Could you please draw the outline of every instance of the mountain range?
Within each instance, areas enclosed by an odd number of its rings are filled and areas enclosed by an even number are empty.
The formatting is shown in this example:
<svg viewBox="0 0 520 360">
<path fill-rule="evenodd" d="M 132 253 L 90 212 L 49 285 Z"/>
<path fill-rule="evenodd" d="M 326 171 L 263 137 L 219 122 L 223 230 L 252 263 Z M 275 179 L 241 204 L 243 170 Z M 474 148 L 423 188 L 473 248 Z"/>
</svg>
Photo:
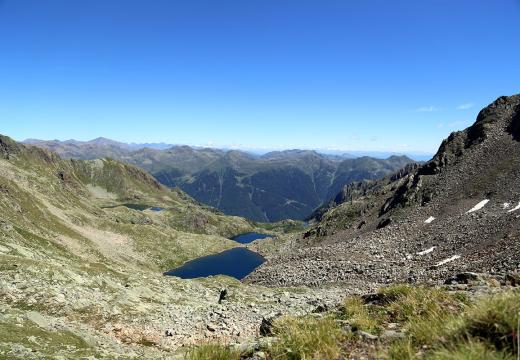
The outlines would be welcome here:
<svg viewBox="0 0 520 360">
<path fill-rule="evenodd" d="M 161 183 L 170 187 L 178 187 L 200 202 L 219 209 L 227 214 L 245 217 L 251 220 L 265 222 L 274 222 L 286 219 L 302 220 L 309 216 L 316 208 L 331 199 L 346 183 L 365 179 L 377 179 L 394 171 L 414 161 L 405 156 L 391 156 L 386 159 L 379 159 L 365 156 L 357 158 L 351 158 L 344 156 L 322 154 L 312 150 L 291 150 L 270 152 L 260 156 L 241 151 L 206 148 L 195 148 L 187 146 L 174 146 L 164 149 L 155 143 L 155 149 L 144 145 L 130 145 L 103 138 L 85 142 L 74 141 L 57 141 L 26 140 L 25 143 L 41 147 L 57 153 L 64 158 L 87 159 L 110 158 L 138 166 L 153 175 Z"/>
<path fill-rule="evenodd" d="M 257 224 L 198 203 L 180 189 L 165 186 L 139 167 L 112 159 L 64 159 L 51 151 L 0 137 L 0 358 L 40 359 L 44 358 L 215 359 L 221 353 L 224 359 L 305 358 L 377 358 L 386 353 L 390 359 L 457 358 L 512 358 L 517 355 L 516 341 L 519 307 L 516 286 L 520 285 L 520 95 L 501 97 L 480 112 L 473 126 L 450 135 L 427 164 L 410 163 L 383 178 L 347 183 L 331 200 L 313 212 L 309 227 L 301 232 L 286 232 L 283 226 L 268 233 L 273 237 L 243 245 L 228 239 L 240 233 L 267 231 Z M 191 279 L 163 276 L 163 272 L 197 258 L 242 245 L 261 254 L 267 260 L 243 281 L 221 276 Z M 261 161 L 284 162 L 287 157 L 299 159 L 301 166 L 310 163 L 307 152 L 272 153 Z M 229 161 L 241 162 L 242 153 L 224 153 Z M 463 349 L 477 343 L 481 344 L 472 353 Z M 198 153 L 202 158 L 216 156 L 210 151 Z M 476 304 L 483 296 L 491 299 Z M 434 357 L 440 351 L 447 356 Z"/>
</svg>

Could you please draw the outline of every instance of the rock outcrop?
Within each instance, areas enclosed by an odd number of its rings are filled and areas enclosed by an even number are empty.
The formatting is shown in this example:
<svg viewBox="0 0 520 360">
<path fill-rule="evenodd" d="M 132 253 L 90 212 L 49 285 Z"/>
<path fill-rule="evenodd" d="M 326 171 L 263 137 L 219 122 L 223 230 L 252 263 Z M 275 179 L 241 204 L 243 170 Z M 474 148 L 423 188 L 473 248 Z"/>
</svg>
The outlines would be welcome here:
<svg viewBox="0 0 520 360">
<path fill-rule="evenodd" d="M 451 134 L 442 144 L 432 160 L 423 165 L 412 167 L 379 181 L 349 185 L 337 198 L 337 202 L 317 215 L 319 221 L 298 240 L 292 242 L 279 254 L 275 254 L 249 277 L 249 281 L 273 285 L 321 285 L 325 283 L 342 283 L 352 286 L 363 285 L 368 288 L 394 282 L 437 282 L 458 273 L 471 272 L 508 272 L 517 270 L 520 266 L 520 159 L 520 143 L 518 137 L 518 125 L 520 114 L 520 95 L 500 98 L 481 111 L 474 125 L 463 131 Z"/>
</svg>

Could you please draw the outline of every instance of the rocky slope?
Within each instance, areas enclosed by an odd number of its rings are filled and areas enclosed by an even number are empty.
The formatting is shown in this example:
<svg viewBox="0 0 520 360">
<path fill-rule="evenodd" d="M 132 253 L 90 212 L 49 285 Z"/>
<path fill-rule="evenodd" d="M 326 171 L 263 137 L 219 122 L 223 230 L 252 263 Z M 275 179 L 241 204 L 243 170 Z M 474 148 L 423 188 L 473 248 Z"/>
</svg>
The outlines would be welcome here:
<svg viewBox="0 0 520 360">
<path fill-rule="evenodd" d="M 225 277 L 185 280 L 162 276 L 163 270 L 195 257 L 238 245 L 224 237 L 253 229 L 245 219 L 226 216 L 200 205 L 180 191 L 166 188 L 140 169 L 111 160 L 63 160 L 51 152 L 18 144 L 6 137 L 0 137 L 0 336 L 0 358 L 38 359 L 43 358 L 76 358 L 183 359 L 185 346 L 210 342 L 247 346 L 260 333 L 260 324 L 281 314 L 300 316 L 324 311 L 348 295 L 373 291 L 382 285 L 401 282 L 424 283 L 465 282 L 457 274 L 467 271 L 486 273 L 490 281 L 507 286 L 512 280 L 503 274 L 520 269 L 520 133 L 520 95 L 499 99 L 480 113 L 476 123 L 465 131 L 452 134 L 441 146 L 434 158 L 426 164 L 409 166 L 382 180 L 356 183 L 346 186 L 333 202 L 316 213 L 316 223 L 304 233 L 258 242 L 248 246 L 265 254 L 269 260 L 243 283 Z M 134 210 L 134 205 L 161 207 L 164 211 Z M 219 295 L 222 288 L 229 290 L 227 299 L 219 303 Z M 359 349 L 362 355 L 376 353 L 371 346 Z M 470 292 L 481 292 L 481 284 L 468 288 Z"/>
<path fill-rule="evenodd" d="M 365 179 L 376 179 L 395 171 L 413 161 L 405 156 L 392 156 L 387 159 L 377 159 L 369 157 L 349 158 L 320 154 L 313 151 L 299 150 L 279 151 L 266 154 L 260 157 L 239 151 L 226 151 L 214 149 L 198 149 L 185 146 L 177 146 L 164 150 L 145 148 L 134 151 L 127 145 L 104 139 L 88 142 L 31 141 L 29 143 L 54 151 L 67 158 L 90 159 L 111 157 L 141 167 L 152 174 L 162 183 L 170 187 L 178 187 L 200 202 L 222 210 L 225 214 L 242 216 L 255 221 L 274 222 L 286 219 L 301 220 L 310 215 L 314 209 L 330 199 L 346 184 Z"/>
<path fill-rule="evenodd" d="M 502 97 L 480 112 L 474 125 L 463 131 L 451 134 L 442 144 L 432 160 L 421 166 L 411 166 L 383 180 L 349 185 L 336 197 L 336 201 L 315 214 L 319 221 L 305 234 L 295 241 L 288 243 L 280 253 L 275 254 L 248 279 L 252 282 L 265 284 L 304 285 L 319 285 L 329 283 L 342 283 L 348 286 L 361 286 L 372 287 L 395 282 L 437 282 L 457 272 L 472 271 L 495 273 L 513 271 L 520 267 L 520 150 L 519 133 L 520 113 L 520 94 L 509 97 Z"/>
<path fill-rule="evenodd" d="M 318 302 L 338 299 L 338 293 L 335 289 L 318 295 L 307 289 L 269 289 L 259 286 L 246 286 L 237 281 L 222 276 L 194 281 L 162 276 L 162 272 L 193 258 L 239 245 L 226 237 L 255 229 L 245 219 L 225 216 L 213 209 L 201 206 L 179 190 L 168 189 L 140 169 L 111 160 L 64 160 L 51 152 L 30 146 L 23 146 L 2 135 L 0 144 L 0 358 L 40 359 L 45 358 L 171 358 L 182 355 L 181 347 L 210 340 L 221 341 L 243 341 L 255 335 L 263 316 L 280 311 L 293 314 L 304 314 L 315 308 Z M 228 288 L 229 298 L 221 304 L 217 304 L 221 288 Z M 150 206 L 165 209 L 161 211 L 149 210 Z"/>
</svg>

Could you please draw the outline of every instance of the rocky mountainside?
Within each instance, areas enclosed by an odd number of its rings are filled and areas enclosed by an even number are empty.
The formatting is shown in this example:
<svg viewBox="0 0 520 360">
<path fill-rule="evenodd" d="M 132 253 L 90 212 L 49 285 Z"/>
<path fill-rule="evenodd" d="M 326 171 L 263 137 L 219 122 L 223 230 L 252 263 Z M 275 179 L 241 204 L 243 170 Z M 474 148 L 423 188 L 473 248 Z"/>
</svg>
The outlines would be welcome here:
<svg viewBox="0 0 520 360">
<path fill-rule="evenodd" d="M 199 204 L 180 190 L 167 188 L 139 168 L 112 160 L 64 160 L 52 152 L 35 147 L 18 144 L 7 137 L 0 137 L 0 358 L 38 359 L 47 358 L 94 358 L 169 359 L 183 356 L 177 352 L 184 346 L 210 341 L 227 342 L 248 339 L 256 334 L 263 317 L 273 313 L 306 314 L 316 307 L 316 301 L 339 301 L 338 292 L 328 291 L 318 294 L 308 289 L 268 289 L 256 286 L 247 286 L 227 277 L 192 280 L 163 276 L 163 272 L 194 258 L 238 246 L 229 236 L 257 230 L 243 218 L 226 216 L 213 209 Z M 227 300 L 221 304 L 217 302 L 222 288 L 228 289 Z"/>
<path fill-rule="evenodd" d="M 0 353 L 0 358 L 40 359 L 45 358 L 85 358 L 184 359 L 186 346 L 206 344 L 199 351 L 221 351 L 211 344 L 234 345 L 241 357 L 254 359 L 279 356 L 285 359 L 310 349 L 302 344 L 312 344 L 311 353 L 339 346 L 359 358 L 377 358 L 378 346 L 409 337 L 413 341 L 436 321 L 445 307 L 449 316 L 463 316 L 456 321 L 464 338 L 494 341 L 504 332 L 506 342 L 513 344 L 510 328 L 496 332 L 497 316 L 484 303 L 481 312 L 493 325 L 483 332 L 466 321 L 477 318 L 468 302 L 520 283 L 512 273 L 520 269 L 520 95 L 499 99 L 481 112 L 474 126 L 449 136 L 430 163 L 409 165 L 383 179 L 349 184 L 328 204 L 315 213 L 315 223 L 303 234 L 285 235 L 247 245 L 264 254 L 269 260 L 243 282 L 220 276 L 191 280 L 162 276 L 163 271 L 193 258 L 239 245 L 226 238 L 241 232 L 257 230 L 243 218 L 226 216 L 211 208 L 202 206 L 180 190 L 168 188 L 139 168 L 112 160 L 64 160 L 53 153 L 36 147 L 21 145 L 6 137 L 0 137 Z M 518 291 L 502 299 L 511 305 L 495 307 L 497 296 L 490 299 L 491 309 L 504 311 L 505 322 L 518 312 Z M 448 282 L 446 290 L 396 285 L 365 296 L 342 300 L 350 294 L 362 294 L 391 283 L 441 284 Z M 462 342 L 451 337 L 453 329 L 447 321 L 444 327 L 430 329 L 439 344 Z M 406 351 L 421 355 L 433 346 L 422 337 L 420 343 L 403 343 Z M 208 352 L 204 357 L 189 355 L 188 359 L 217 358 Z M 287 327 L 277 327 L 277 318 Z M 332 337 L 333 344 L 321 341 Z M 219 302 L 225 288 L 226 298 Z"/>
<path fill-rule="evenodd" d="M 274 255 L 250 277 L 250 281 L 266 284 L 309 285 L 336 283 L 376 287 L 386 283 L 436 281 L 464 271 L 473 271 L 495 273 L 513 271 L 520 268 L 520 153 L 520 95 L 501 97 L 480 112 L 475 123 L 464 131 L 452 133 L 442 144 L 433 159 L 424 165 L 409 166 L 383 180 L 359 182 L 344 187 L 331 203 L 314 213 L 317 223 L 298 239 L 286 245 L 285 249 Z"/>
<path fill-rule="evenodd" d="M 170 266 L 184 261 L 183 257 L 196 257 L 206 246 L 202 243 L 197 245 L 199 234 L 209 235 L 207 245 L 213 242 L 217 251 L 226 242 L 223 238 L 253 228 L 245 219 L 225 216 L 214 209 L 203 206 L 178 189 L 169 189 L 141 169 L 112 160 L 64 160 L 52 152 L 35 147 L 21 145 L 6 137 L 0 136 L 0 159 L 1 163 L 0 184 L 1 216 L 6 228 L 39 238 L 44 242 L 51 241 L 65 247 L 78 240 L 85 246 L 73 245 L 77 256 L 90 253 L 97 245 L 100 237 L 128 242 L 128 248 L 146 246 L 129 238 L 135 233 L 132 225 L 144 224 L 149 226 L 139 228 L 139 241 L 156 241 L 155 251 L 178 248 L 158 264 L 155 259 L 140 255 L 139 263 L 154 268 L 159 265 Z M 132 210 L 156 207 L 165 210 L 160 212 Z M 185 238 L 187 249 L 182 248 Z M 118 252 L 117 246 L 113 251 Z"/>
<path fill-rule="evenodd" d="M 108 157 L 120 160 L 143 168 L 167 186 L 180 188 L 198 201 L 219 209 L 227 214 L 241 216 L 255 221 L 274 222 L 285 219 L 302 220 L 311 214 L 314 209 L 332 198 L 345 184 L 365 179 L 377 179 L 399 169 L 413 160 L 403 156 L 392 156 L 387 159 L 378 159 L 369 157 L 351 158 L 320 154 L 314 151 L 294 150 L 272 152 L 259 157 L 240 151 L 227 151 L 206 148 L 201 149 L 184 146 L 177 146 L 164 150 L 145 148 L 134 151 L 127 145 L 104 139 L 87 142 L 31 141 L 32 144 L 52 150 L 67 158 L 92 159 Z"/>
<path fill-rule="evenodd" d="M 164 173 L 157 174 L 158 179 L 167 184 L 178 186 L 198 200 L 220 209 L 227 214 L 240 215 L 258 221 L 279 221 L 287 218 L 300 220 L 306 217 L 346 183 L 357 180 L 378 178 L 412 161 L 406 157 L 392 157 L 385 160 L 368 158 L 346 159 L 341 161 L 310 151 L 302 151 L 296 156 L 292 155 L 272 157 L 268 155 L 255 160 L 236 152 L 229 152 L 202 170 L 186 177 L 174 178 L 165 177 Z"/>
</svg>

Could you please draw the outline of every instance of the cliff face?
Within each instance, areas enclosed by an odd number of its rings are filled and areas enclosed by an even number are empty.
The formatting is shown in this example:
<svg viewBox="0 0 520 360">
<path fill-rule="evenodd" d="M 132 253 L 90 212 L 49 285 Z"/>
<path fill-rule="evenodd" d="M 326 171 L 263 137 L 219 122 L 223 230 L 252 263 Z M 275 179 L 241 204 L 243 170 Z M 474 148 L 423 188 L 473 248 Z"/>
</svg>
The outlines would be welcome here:
<svg viewBox="0 0 520 360">
<path fill-rule="evenodd" d="M 410 167 L 382 180 L 355 184 L 345 187 L 332 204 L 315 215 L 319 221 L 289 250 L 287 256 L 279 255 L 261 267 L 250 279 L 275 284 L 286 273 L 284 282 L 292 284 L 339 282 L 354 284 L 371 282 L 383 284 L 389 281 L 434 281 L 457 271 L 512 271 L 520 265 L 520 245 L 516 239 L 520 238 L 520 224 L 518 220 L 520 197 L 520 144 L 518 133 L 520 111 L 520 94 L 509 97 L 501 97 L 480 112 L 475 123 L 466 130 L 454 133 L 444 140 L 432 160 L 423 165 Z M 315 261 L 317 253 L 324 262 Z M 314 274 L 308 277 L 295 274 Z"/>
<path fill-rule="evenodd" d="M 514 163 L 514 144 L 509 141 L 511 137 L 515 141 L 519 140 L 518 133 L 520 110 L 520 95 L 508 97 L 501 97 L 480 112 L 474 124 L 463 131 L 453 133 L 441 143 L 439 149 L 431 161 L 417 169 L 404 184 L 399 187 L 393 196 L 386 203 L 381 210 L 381 216 L 394 208 L 405 206 L 412 203 L 426 204 L 440 191 L 443 185 L 435 181 L 435 175 L 441 173 L 446 169 L 451 173 L 447 182 L 455 182 L 463 177 L 464 171 L 469 172 L 473 169 L 481 167 L 483 162 L 489 164 L 477 179 L 467 182 L 468 188 L 473 184 L 479 186 L 478 182 L 485 181 L 486 174 L 495 172 L 494 167 L 508 159 Z M 423 186 L 423 180 L 432 183 L 428 186 Z M 505 158 L 499 154 L 505 154 Z M 511 148 L 511 152 L 506 151 Z"/>
</svg>

